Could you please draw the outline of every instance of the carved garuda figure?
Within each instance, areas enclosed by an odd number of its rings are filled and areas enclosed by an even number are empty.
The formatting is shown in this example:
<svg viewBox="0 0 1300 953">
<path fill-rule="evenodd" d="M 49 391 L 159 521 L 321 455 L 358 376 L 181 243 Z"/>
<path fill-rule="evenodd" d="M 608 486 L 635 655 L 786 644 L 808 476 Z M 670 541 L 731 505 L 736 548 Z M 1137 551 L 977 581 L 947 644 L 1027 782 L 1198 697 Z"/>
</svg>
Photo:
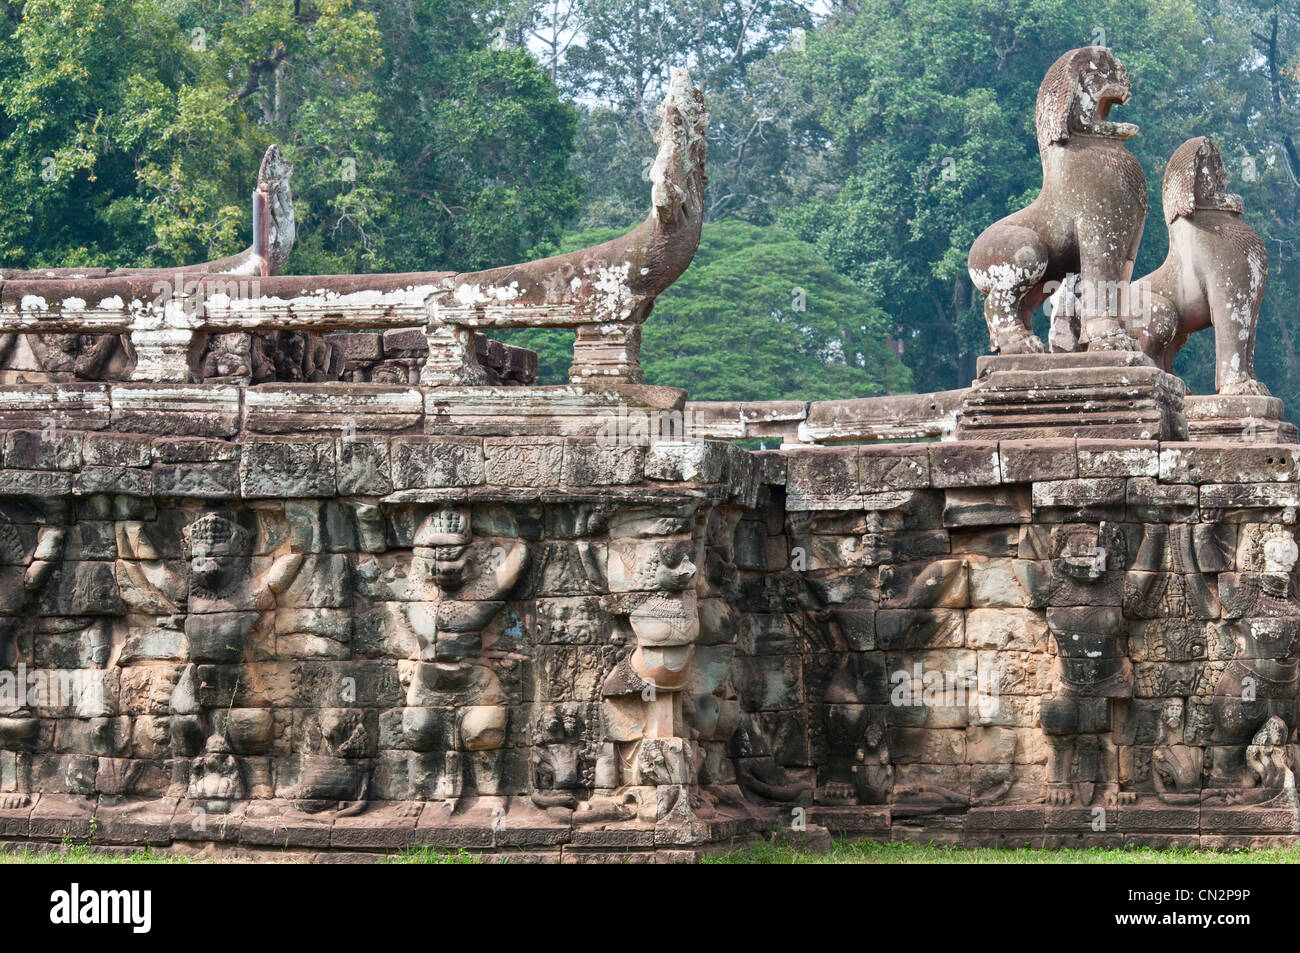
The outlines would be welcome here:
<svg viewBox="0 0 1300 953">
<path fill-rule="evenodd" d="M 1257 320 L 1267 274 L 1267 251 L 1258 234 L 1242 220 L 1243 204 L 1241 197 L 1226 191 L 1228 175 L 1217 148 L 1205 136 L 1188 139 L 1172 154 L 1163 179 L 1162 200 L 1169 236 L 1169 250 L 1166 259 L 1155 271 L 1134 283 L 1135 312 L 1129 323 L 1144 352 L 1166 371 L 1172 372 L 1173 360 L 1191 333 L 1213 326 L 1216 352 L 1216 390 L 1222 394 L 1268 396 L 1268 390 L 1255 378 L 1253 364 Z"/>
<path fill-rule="evenodd" d="M 990 226 L 974 242 L 967 262 L 973 283 L 986 296 L 985 311 L 993 351 L 1005 354 L 1043 352 L 1046 346 L 1032 332 L 1032 314 L 1056 284 L 1075 274 L 1080 275 L 1083 338 L 1092 349 L 1136 349 L 1107 300 L 1130 282 L 1148 203 L 1142 165 L 1126 149 L 1123 142 L 1139 130 L 1132 124 L 1109 121 L 1110 108 L 1130 100 L 1129 78 L 1126 69 L 1105 47 L 1086 47 L 1065 53 L 1049 69 L 1039 89 L 1036 108 L 1037 137 L 1043 168 L 1043 185 L 1038 198 L 1028 206 Z"/>
</svg>

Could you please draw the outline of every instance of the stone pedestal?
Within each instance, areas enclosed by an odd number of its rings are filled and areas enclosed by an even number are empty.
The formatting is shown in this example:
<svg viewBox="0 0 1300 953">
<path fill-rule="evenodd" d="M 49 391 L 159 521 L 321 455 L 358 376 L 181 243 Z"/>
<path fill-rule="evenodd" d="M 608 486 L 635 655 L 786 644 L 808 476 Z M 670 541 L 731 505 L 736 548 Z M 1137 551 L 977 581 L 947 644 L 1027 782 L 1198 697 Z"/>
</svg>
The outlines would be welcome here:
<svg viewBox="0 0 1300 953">
<path fill-rule="evenodd" d="M 1296 426 L 1283 419 L 1284 408 L 1281 400 L 1274 397 L 1260 396 L 1196 395 L 1185 398 L 1185 413 L 1191 440 L 1234 441 L 1273 444 L 1298 442 Z"/>
<path fill-rule="evenodd" d="M 957 440 L 1025 439 L 1059 437 L 1185 440 L 1188 426 L 1183 411 L 1186 386 L 1179 378 L 1158 369 L 1140 352 L 1106 351 L 1092 352 L 984 356 L 977 363 L 977 378 L 964 398 L 957 420 Z"/>
</svg>

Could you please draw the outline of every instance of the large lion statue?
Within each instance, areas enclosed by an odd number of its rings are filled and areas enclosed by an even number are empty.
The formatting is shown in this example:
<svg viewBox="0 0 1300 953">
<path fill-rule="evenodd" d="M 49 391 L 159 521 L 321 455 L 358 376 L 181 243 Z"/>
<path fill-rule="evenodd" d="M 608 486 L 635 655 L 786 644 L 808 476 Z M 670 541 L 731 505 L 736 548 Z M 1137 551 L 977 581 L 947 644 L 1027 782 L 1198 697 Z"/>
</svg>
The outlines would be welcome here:
<svg viewBox="0 0 1300 953">
<path fill-rule="evenodd" d="M 1039 89 L 1035 119 L 1043 172 L 1042 192 L 1029 206 L 993 224 L 975 240 L 967 261 L 973 283 L 984 295 L 992 351 L 1008 354 L 1043 352 L 1046 346 L 1032 331 L 1032 313 L 1067 276 L 1077 275 L 1082 301 L 1081 325 L 1084 341 L 1093 349 L 1136 349 L 1136 344 L 1125 331 L 1116 307 L 1109 304 L 1130 282 L 1147 206 L 1145 179 L 1140 163 L 1126 149 L 1123 142 L 1138 131 L 1133 124 L 1112 122 L 1107 118 L 1112 107 L 1130 100 L 1129 79 L 1126 69 L 1105 47 L 1087 47 L 1067 52 L 1050 67 Z"/>
<path fill-rule="evenodd" d="M 1256 231 L 1242 221 L 1243 203 L 1240 196 L 1226 192 L 1228 175 L 1217 148 L 1204 136 L 1185 141 L 1171 156 L 1163 179 L 1162 202 L 1169 235 L 1169 252 L 1164 262 L 1150 274 L 1135 282 L 1131 298 L 1135 305 L 1128 325 L 1144 352 L 1161 368 L 1172 372 L 1173 359 L 1191 333 L 1213 326 L 1216 352 L 1216 388 L 1219 394 L 1268 396 L 1267 388 L 1255 378 L 1253 363 L 1257 319 L 1267 276 L 1267 251 Z"/>
</svg>

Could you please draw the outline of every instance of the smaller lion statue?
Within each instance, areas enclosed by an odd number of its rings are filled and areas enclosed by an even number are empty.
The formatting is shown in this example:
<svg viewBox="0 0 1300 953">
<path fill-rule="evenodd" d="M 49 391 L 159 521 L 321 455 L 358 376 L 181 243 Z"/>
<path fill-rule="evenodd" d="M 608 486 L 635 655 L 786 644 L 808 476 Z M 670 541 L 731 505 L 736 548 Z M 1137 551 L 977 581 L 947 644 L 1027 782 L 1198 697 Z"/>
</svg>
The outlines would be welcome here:
<svg viewBox="0 0 1300 953">
<path fill-rule="evenodd" d="M 967 263 L 972 281 L 983 294 L 992 350 L 1003 354 L 1038 353 L 1047 350 L 1032 329 L 1032 314 L 1057 285 L 1075 274 L 1082 299 L 1082 339 L 1093 349 L 1137 349 L 1114 308 L 1108 305 L 1116 289 L 1129 287 L 1147 209 L 1145 177 L 1140 164 L 1123 143 L 1138 131 L 1135 125 L 1109 121 L 1110 108 L 1130 100 L 1129 77 L 1126 68 L 1105 47 L 1087 47 L 1067 52 L 1050 67 L 1040 87 L 1036 108 L 1036 129 L 1043 170 L 1043 184 L 1039 196 L 1030 205 L 991 225 L 973 243 Z"/>
<path fill-rule="evenodd" d="M 1226 191 L 1228 175 L 1218 149 L 1204 136 L 1185 141 L 1171 156 L 1163 179 L 1162 202 L 1169 235 L 1169 252 L 1158 269 L 1134 282 L 1134 313 L 1127 324 L 1145 353 L 1159 366 L 1170 373 L 1175 356 L 1193 332 L 1213 326 L 1216 352 L 1216 390 L 1223 395 L 1270 395 L 1266 387 L 1254 377 L 1254 351 L 1258 314 L 1265 287 L 1268 263 L 1266 249 L 1258 234 L 1242 220 L 1243 204 L 1241 197 Z"/>
</svg>

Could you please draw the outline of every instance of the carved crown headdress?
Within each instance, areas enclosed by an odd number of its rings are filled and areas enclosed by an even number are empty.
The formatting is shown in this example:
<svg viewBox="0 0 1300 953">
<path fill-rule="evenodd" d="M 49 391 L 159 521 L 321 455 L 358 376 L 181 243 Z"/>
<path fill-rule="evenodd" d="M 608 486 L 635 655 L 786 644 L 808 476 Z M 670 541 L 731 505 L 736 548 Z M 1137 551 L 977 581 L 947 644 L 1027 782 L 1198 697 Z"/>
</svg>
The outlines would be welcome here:
<svg viewBox="0 0 1300 953">
<path fill-rule="evenodd" d="M 208 513 L 186 526 L 183 535 L 187 548 L 193 555 L 201 555 L 216 552 L 222 552 L 233 555 L 247 555 L 251 550 L 251 538 L 248 532 L 228 518 L 215 513 Z"/>
<path fill-rule="evenodd" d="M 415 534 L 414 545 L 420 547 L 431 547 L 467 544 L 470 539 L 470 516 L 468 507 L 448 504 L 441 506 L 422 521 Z"/>
</svg>

